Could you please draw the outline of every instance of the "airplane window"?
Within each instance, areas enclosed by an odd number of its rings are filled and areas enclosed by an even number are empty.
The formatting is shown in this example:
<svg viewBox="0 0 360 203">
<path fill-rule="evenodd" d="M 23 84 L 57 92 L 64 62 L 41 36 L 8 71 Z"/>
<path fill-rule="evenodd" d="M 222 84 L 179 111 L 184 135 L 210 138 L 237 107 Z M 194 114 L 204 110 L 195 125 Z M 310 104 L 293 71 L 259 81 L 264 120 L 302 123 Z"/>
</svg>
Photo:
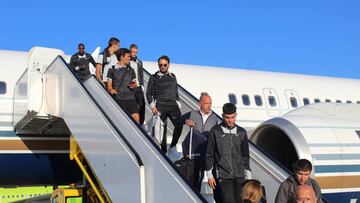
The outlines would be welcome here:
<svg viewBox="0 0 360 203">
<path fill-rule="evenodd" d="M 228 96 L 229 98 L 229 102 L 235 105 L 237 104 L 237 99 L 235 94 L 230 93 Z"/>
<path fill-rule="evenodd" d="M 347 99 L 346 103 L 352 103 L 352 101 L 348 100 Z"/>
<path fill-rule="evenodd" d="M 308 98 L 303 98 L 303 102 L 305 106 L 306 105 L 310 104 L 310 102 Z"/>
<path fill-rule="evenodd" d="M 315 103 L 320 103 L 321 102 L 320 99 L 316 98 L 314 100 Z"/>
<path fill-rule="evenodd" d="M 359 104 L 360 104 L 360 101 L 355 102 Z"/>
<path fill-rule="evenodd" d="M 342 103 L 342 101 L 340 100 L 336 100 L 336 103 Z"/>
<path fill-rule="evenodd" d="M 2 81 L 0 81 L 0 94 L 5 94 L 6 92 L 6 83 Z"/>
<path fill-rule="evenodd" d="M 263 102 L 262 104 L 262 99 L 260 95 L 255 95 L 254 97 L 256 105 L 258 106 L 262 106 Z"/>
<path fill-rule="evenodd" d="M 332 101 L 329 99 L 325 99 L 325 102 L 329 102 L 328 103 Z"/>
<path fill-rule="evenodd" d="M 244 105 L 249 106 L 250 105 L 250 101 L 249 96 L 244 94 L 243 96 L 242 94 L 242 100 Z"/>
<path fill-rule="evenodd" d="M 274 107 L 278 104 L 276 104 L 276 100 L 274 96 L 268 96 L 268 101 L 270 105 L 270 106 Z"/>
<path fill-rule="evenodd" d="M 290 97 L 290 102 L 292 107 L 294 108 L 298 107 L 298 103 L 296 98 L 294 97 Z"/>
</svg>

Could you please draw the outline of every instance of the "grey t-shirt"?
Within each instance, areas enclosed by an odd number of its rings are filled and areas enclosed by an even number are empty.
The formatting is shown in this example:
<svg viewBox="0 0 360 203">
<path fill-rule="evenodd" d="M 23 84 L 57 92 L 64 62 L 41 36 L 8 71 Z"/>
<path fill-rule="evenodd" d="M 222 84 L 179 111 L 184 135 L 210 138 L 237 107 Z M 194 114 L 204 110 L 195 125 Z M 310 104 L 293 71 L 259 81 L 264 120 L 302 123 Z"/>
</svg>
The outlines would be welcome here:
<svg viewBox="0 0 360 203">
<path fill-rule="evenodd" d="M 135 91 L 129 88 L 128 86 L 136 77 L 134 69 L 129 66 L 126 66 L 120 67 L 117 63 L 114 67 L 109 69 L 108 74 L 107 76 L 108 80 L 112 80 L 112 87 L 117 91 L 117 95 L 116 97 L 117 99 L 126 100 L 130 100 L 135 99 Z M 125 75 L 125 76 L 122 75 L 126 74 Z"/>
</svg>

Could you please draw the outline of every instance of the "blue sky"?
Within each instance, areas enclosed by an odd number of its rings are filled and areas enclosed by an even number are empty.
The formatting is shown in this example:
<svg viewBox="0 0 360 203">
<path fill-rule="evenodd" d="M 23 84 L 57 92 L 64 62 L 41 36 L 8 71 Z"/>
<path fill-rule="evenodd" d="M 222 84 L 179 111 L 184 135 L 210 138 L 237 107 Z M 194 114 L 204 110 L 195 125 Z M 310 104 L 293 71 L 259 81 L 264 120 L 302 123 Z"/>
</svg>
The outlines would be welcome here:
<svg viewBox="0 0 360 203">
<path fill-rule="evenodd" d="M 205 65 L 308 74 L 355 78 L 360 79 L 360 1 L 352 0 L 341 1 L 337 0 L 268 1 L 262 0 L 243 1 L 239 0 L 227 1 L 198 0 L 114 1 L 55 1 L 33 0 L 31 1 L 1 1 L 0 6 L 2 11 L 0 15 L 1 19 L 0 49 L 21 50 L 28 50 L 34 46 L 42 46 L 58 48 L 63 50 L 68 54 L 73 54 L 79 42 L 84 42 L 88 52 L 92 52 L 97 46 L 105 47 L 109 38 L 116 35 L 121 41 L 121 46 L 126 47 L 133 43 L 137 43 L 140 49 L 139 56 L 144 60 L 155 61 L 162 54 L 169 55 L 173 63 Z"/>
</svg>

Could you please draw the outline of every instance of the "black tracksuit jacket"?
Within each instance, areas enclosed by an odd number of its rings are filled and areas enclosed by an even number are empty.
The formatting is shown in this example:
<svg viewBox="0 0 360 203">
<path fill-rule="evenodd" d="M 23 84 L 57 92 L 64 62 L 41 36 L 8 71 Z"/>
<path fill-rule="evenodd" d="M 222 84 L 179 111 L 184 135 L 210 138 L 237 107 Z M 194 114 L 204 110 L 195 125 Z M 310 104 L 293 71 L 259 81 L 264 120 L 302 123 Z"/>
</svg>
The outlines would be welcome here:
<svg viewBox="0 0 360 203">
<path fill-rule="evenodd" d="M 250 171 L 249 158 L 249 151 L 247 135 L 246 130 L 236 125 L 233 129 L 228 129 L 223 121 L 211 129 L 208 141 L 206 155 L 206 161 L 205 170 L 208 171 L 214 167 L 215 177 L 220 178 L 232 179 L 237 178 L 245 178 L 245 169 Z M 230 131 L 234 131 L 234 128 L 236 128 L 236 134 Z M 228 130 L 230 132 L 225 132 Z"/>
</svg>

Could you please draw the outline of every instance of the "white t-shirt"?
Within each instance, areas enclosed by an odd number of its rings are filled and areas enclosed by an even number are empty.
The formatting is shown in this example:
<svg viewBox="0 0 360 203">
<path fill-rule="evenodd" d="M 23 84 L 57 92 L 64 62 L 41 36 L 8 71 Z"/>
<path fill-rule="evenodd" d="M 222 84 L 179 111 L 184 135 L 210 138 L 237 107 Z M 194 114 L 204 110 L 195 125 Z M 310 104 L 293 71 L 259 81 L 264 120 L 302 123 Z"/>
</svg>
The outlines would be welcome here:
<svg viewBox="0 0 360 203">
<path fill-rule="evenodd" d="M 117 64 L 118 62 L 117 58 L 115 54 L 111 54 L 110 57 L 107 57 L 107 62 L 108 62 L 104 67 L 102 75 L 102 79 L 105 83 L 107 81 L 107 77 L 108 71 L 111 67 Z M 103 56 L 104 58 L 103 54 L 99 54 L 101 55 L 98 55 L 97 63 L 102 64 L 103 62 Z"/>
<path fill-rule="evenodd" d="M 136 76 L 135 81 L 136 79 L 136 84 L 139 85 L 138 76 L 138 64 L 134 61 L 130 61 L 130 66 L 134 69 Z"/>
<path fill-rule="evenodd" d="M 205 123 L 208 118 L 212 113 L 212 111 L 211 111 L 207 114 L 203 113 L 200 109 L 200 113 L 201 115 L 203 120 L 203 124 L 205 124 Z"/>
</svg>

